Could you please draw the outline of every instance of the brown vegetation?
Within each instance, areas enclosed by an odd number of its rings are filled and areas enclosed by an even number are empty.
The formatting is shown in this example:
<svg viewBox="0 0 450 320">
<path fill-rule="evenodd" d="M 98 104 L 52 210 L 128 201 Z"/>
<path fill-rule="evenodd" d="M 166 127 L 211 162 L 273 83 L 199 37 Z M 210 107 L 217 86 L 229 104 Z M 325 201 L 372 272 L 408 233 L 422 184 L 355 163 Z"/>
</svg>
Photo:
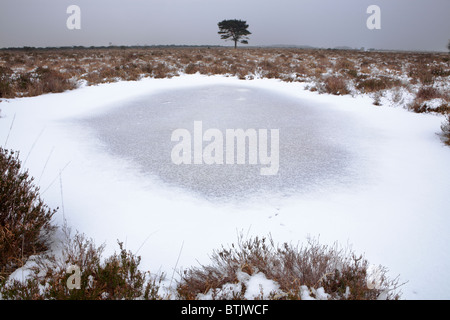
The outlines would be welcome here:
<svg viewBox="0 0 450 320">
<path fill-rule="evenodd" d="M 438 53 L 365 52 L 349 50 L 340 50 L 256 48 L 233 50 L 226 48 L 114 48 L 26 50 L 0 50 L 0 98 L 11 98 L 25 96 L 34 96 L 50 92 L 60 92 L 76 88 L 82 79 L 91 85 L 122 80 L 138 80 L 143 77 L 168 78 L 184 73 L 188 74 L 221 75 L 235 76 L 241 79 L 269 78 L 292 82 L 307 82 L 318 85 L 311 88 L 320 92 L 340 95 L 366 93 L 370 94 L 393 88 L 406 87 L 413 94 L 418 94 L 422 102 L 424 95 L 423 88 L 442 87 L 444 91 L 441 95 L 448 105 L 448 84 L 450 76 L 450 65 L 447 55 Z M 419 108 L 410 108 L 421 112 Z"/>
<path fill-rule="evenodd" d="M 372 288 L 367 284 L 371 282 L 368 262 L 362 256 L 358 256 L 350 251 L 320 244 L 314 240 L 309 240 L 306 246 L 298 247 L 286 243 L 281 246 L 276 246 L 272 239 L 262 238 L 256 238 L 245 240 L 241 237 L 238 242 L 230 247 L 214 251 L 211 264 L 186 270 L 177 288 L 178 293 L 182 299 L 198 299 L 199 295 L 208 294 L 214 299 L 237 300 L 245 299 L 246 284 L 242 282 L 242 275 L 251 276 L 257 273 L 262 273 L 269 279 L 275 281 L 279 286 L 278 292 L 261 292 L 260 298 L 268 298 L 278 300 L 293 299 L 297 300 L 302 299 L 302 289 L 309 289 L 308 295 L 313 296 L 317 289 L 322 288 L 328 295 L 331 300 L 375 300 L 383 293 L 387 299 L 399 299 L 397 279 L 389 280 L 386 275 L 386 268 L 380 267 L 377 288 Z M 238 284 L 234 290 L 230 290 L 230 284 Z"/>
<path fill-rule="evenodd" d="M 32 275 L 23 281 L 14 280 L 8 281 L 0 281 L 0 296 L 6 300 L 131 300 L 135 299 L 158 300 L 164 298 L 158 294 L 159 286 L 165 275 L 154 276 L 147 272 L 141 271 L 139 267 L 141 258 L 123 248 L 123 244 L 119 241 L 120 253 L 115 253 L 106 259 L 102 257 L 104 246 L 97 247 L 92 239 L 87 239 L 84 234 L 77 233 L 71 237 L 69 229 L 63 228 L 66 236 L 63 243 L 62 256 L 57 256 L 48 254 L 34 257 L 30 260 L 35 264 L 31 267 Z M 69 288 L 68 283 L 72 274 L 66 270 L 73 265 L 80 268 L 80 280 L 78 288 Z"/>
<path fill-rule="evenodd" d="M 45 251 L 48 247 L 49 243 L 49 235 L 53 229 L 50 223 L 55 211 L 48 208 L 41 199 L 38 192 L 38 188 L 33 184 L 33 178 L 29 177 L 28 172 L 21 170 L 21 163 L 18 157 L 18 153 L 0 148 L 0 279 L 8 275 L 17 268 L 23 265 L 29 256 Z"/>
</svg>

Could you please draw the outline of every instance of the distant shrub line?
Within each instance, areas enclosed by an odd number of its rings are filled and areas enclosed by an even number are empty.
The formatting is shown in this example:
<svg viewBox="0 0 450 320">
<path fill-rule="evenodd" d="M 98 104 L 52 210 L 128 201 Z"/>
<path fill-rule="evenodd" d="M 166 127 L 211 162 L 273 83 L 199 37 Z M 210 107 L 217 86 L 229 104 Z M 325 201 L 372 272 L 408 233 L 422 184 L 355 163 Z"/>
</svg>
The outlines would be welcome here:
<svg viewBox="0 0 450 320">
<path fill-rule="evenodd" d="M 450 79 L 450 68 L 448 54 L 432 53 L 368 52 L 348 50 L 289 49 L 271 49 L 253 48 L 234 50 L 223 48 L 109 48 L 75 49 L 60 50 L 8 50 L 0 52 L 0 98 L 11 98 L 25 96 L 34 96 L 51 92 L 60 92 L 76 88 L 81 79 L 89 85 L 126 80 L 138 80 L 143 77 L 169 78 L 183 74 L 226 75 L 235 76 L 241 79 L 268 78 L 291 82 L 309 82 L 315 84 L 310 90 L 337 95 L 356 94 L 382 94 L 384 90 L 395 88 L 404 88 L 417 97 L 409 107 L 414 112 L 437 112 L 445 114 L 449 112 L 450 93 L 445 85 Z M 439 98 L 443 102 L 436 108 L 423 107 L 427 99 Z M 426 98 L 423 90 L 436 90 Z"/>
</svg>

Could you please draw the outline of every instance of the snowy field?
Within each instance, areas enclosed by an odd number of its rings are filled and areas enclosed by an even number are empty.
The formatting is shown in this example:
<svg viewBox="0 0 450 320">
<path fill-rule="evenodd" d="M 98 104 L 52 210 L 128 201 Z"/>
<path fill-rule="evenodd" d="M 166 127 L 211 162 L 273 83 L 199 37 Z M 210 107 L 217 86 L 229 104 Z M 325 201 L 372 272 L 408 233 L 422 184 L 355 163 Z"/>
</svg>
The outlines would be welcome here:
<svg viewBox="0 0 450 320">
<path fill-rule="evenodd" d="M 162 271 L 171 276 L 174 270 L 208 263 L 211 251 L 235 242 L 239 233 L 250 236 L 272 236 L 275 242 L 304 243 L 308 236 L 318 237 L 321 243 L 348 245 L 357 253 L 363 253 L 370 263 L 389 267 L 391 279 L 400 274 L 400 282 L 409 281 L 402 289 L 404 299 L 449 299 L 450 271 L 449 232 L 450 148 L 442 143 L 438 135 L 443 116 L 408 112 L 404 109 L 373 105 L 373 99 L 366 96 L 336 96 L 303 90 L 302 84 L 260 79 L 246 81 L 220 76 L 183 75 L 172 79 L 147 79 L 85 87 L 63 93 L 5 100 L 0 103 L 0 144 L 9 149 L 20 150 L 23 163 L 40 187 L 42 197 L 52 207 L 60 207 L 54 221 L 60 224 L 66 218 L 69 226 L 106 245 L 106 255 L 117 250 L 116 240 L 123 241 L 128 249 L 142 256 L 142 268 L 155 272 Z M 178 128 L 193 129 L 193 120 L 202 120 L 205 128 L 252 128 L 280 129 L 280 174 L 264 180 L 247 166 L 232 168 L 200 166 L 177 167 L 170 162 L 170 150 L 175 143 L 170 140 L 171 131 Z"/>
</svg>

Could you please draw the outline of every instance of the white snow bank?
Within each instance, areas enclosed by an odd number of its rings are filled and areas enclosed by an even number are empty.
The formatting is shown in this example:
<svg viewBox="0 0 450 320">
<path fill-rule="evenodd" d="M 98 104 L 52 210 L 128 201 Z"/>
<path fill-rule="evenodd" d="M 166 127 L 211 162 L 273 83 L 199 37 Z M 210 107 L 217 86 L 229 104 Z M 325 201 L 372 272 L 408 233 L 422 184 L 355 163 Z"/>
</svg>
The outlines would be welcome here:
<svg viewBox="0 0 450 320">
<path fill-rule="evenodd" d="M 265 275 L 260 272 L 256 273 L 251 276 L 247 274 L 242 272 L 240 276 L 238 275 L 239 280 L 246 285 L 246 291 L 244 297 L 248 300 L 253 300 L 258 298 L 263 299 L 268 299 L 271 294 L 281 294 L 279 289 L 279 285 L 275 281 L 267 279 Z"/>
<path fill-rule="evenodd" d="M 272 280 L 266 278 L 264 274 L 260 272 L 256 272 L 252 276 L 242 271 L 236 273 L 238 281 L 237 283 L 226 283 L 219 289 L 211 289 L 205 294 L 198 294 L 197 298 L 200 300 L 211 300 L 214 298 L 218 298 L 230 300 L 237 296 L 240 296 L 243 288 L 245 289 L 244 298 L 248 300 L 263 299 L 269 299 L 271 295 L 284 295 L 279 288 L 279 284 Z"/>
<path fill-rule="evenodd" d="M 222 286 L 222 288 L 215 290 L 211 289 L 205 294 L 198 294 L 197 297 L 200 300 L 211 300 L 215 298 L 230 300 L 240 296 L 244 288 L 244 298 L 247 300 L 266 300 L 272 298 L 280 298 L 285 296 L 288 294 L 281 290 L 279 284 L 273 280 L 267 279 L 263 273 L 259 272 L 250 275 L 240 270 L 237 274 L 238 283 L 227 283 Z M 330 295 L 325 292 L 323 286 L 316 289 L 307 287 L 306 285 L 299 286 L 301 300 L 330 300 Z"/>
</svg>

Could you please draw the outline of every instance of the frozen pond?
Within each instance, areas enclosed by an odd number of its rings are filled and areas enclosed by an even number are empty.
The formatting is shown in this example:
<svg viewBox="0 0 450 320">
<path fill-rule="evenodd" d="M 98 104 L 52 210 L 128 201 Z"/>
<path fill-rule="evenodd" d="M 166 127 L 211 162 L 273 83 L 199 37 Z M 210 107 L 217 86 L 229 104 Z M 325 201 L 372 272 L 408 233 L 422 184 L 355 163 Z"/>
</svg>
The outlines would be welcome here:
<svg viewBox="0 0 450 320">
<path fill-rule="evenodd" d="M 86 87 L 63 93 L 1 102 L 0 139 L 11 149 L 21 151 L 25 165 L 39 184 L 42 196 L 51 208 L 60 208 L 55 219 L 67 219 L 69 227 L 94 237 L 97 244 L 105 243 L 108 256 L 117 250 L 117 240 L 125 241 L 126 247 L 142 257 L 142 270 L 161 271 L 171 275 L 178 260 L 180 269 L 209 264 L 211 251 L 235 242 L 237 233 L 250 236 L 271 235 L 276 243 L 301 243 L 311 236 L 328 245 L 349 243 L 357 253 L 365 253 L 369 262 L 389 267 L 391 279 L 400 274 L 401 282 L 409 281 L 403 290 L 408 299 L 448 299 L 450 256 L 448 251 L 450 218 L 448 214 L 450 181 L 450 152 L 436 134 L 440 129 L 442 118 L 429 114 L 418 114 L 387 106 L 375 107 L 370 97 L 321 95 L 305 90 L 298 84 L 267 80 L 241 81 L 230 77 L 182 76 L 169 79 L 146 79 Z M 279 169 L 276 175 L 260 175 L 262 164 L 248 165 L 173 164 L 171 154 L 178 142 L 170 141 L 176 129 L 184 129 L 193 134 L 195 121 L 201 121 L 204 133 L 213 128 L 222 133 L 229 129 L 279 129 Z"/>
<path fill-rule="evenodd" d="M 302 193 L 326 189 L 330 186 L 348 185 L 358 178 L 357 167 L 362 165 L 354 153 L 355 128 L 357 124 L 351 119 L 335 111 L 308 104 L 303 101 L 267 90 L 242 86 L 212 85 L 187 89 L 172 90 L 146 96 L 111 109 L 105 114 L 82 120 L 83 125 L 87 125 L 95 134 L 109 153 L 129 160 L 138 165 L 143 174 L 156 178 L 171 186 L 188 190 L 209 199 L 241 198 L 270 193 L 283 196 L 295 193 Z M 186 129 L 192 134 L 192 145 L 194 145 L 194 121 L 201 121 L 203 132 L 211 128 L 217 129 L 223 133 L 224 158 L 226 150 L 225 133 L 227 129 L 256 129 L 268 129 L 268 151 L 277 150 L 271 145 L 270 133 L 272 129 L 279 129 L 279 169 L 275 175 L 261 175 L 260 171 L 265 165 L 259 163 L 251 165 L 246 157 L 246 164 L 174 164 L 171 157 L 172 148 L 178 143 L 170 140 L 175 129 Z M 204 141 L 202 147 L 205 148 L 210 142 Z M 246 152 L 248 157 L 248 146 Z"/>
</svg>

